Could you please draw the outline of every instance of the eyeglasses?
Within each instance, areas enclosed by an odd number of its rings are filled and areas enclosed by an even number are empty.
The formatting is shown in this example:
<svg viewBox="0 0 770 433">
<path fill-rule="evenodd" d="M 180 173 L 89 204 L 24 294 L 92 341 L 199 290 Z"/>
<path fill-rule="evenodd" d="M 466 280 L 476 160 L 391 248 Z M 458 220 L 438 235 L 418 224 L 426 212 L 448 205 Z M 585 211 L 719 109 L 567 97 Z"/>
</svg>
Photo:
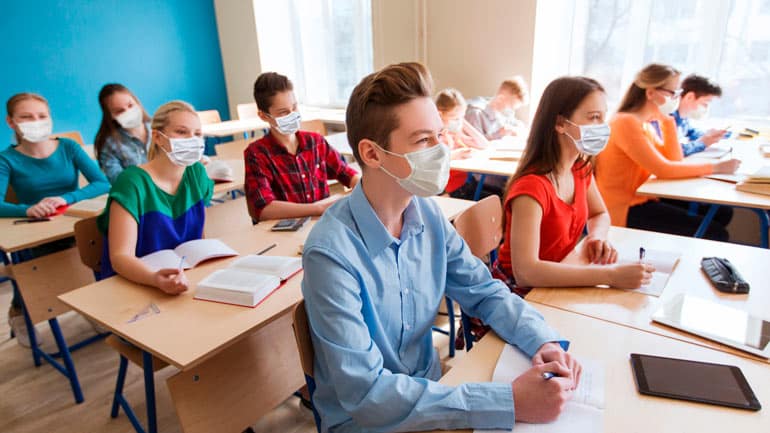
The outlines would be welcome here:
<svg viewBox="0 0 770 433">
<path fill-rule="evenodd" d="M 668 94 L 673 98 L 678 98 L 680 97 L 682 93 L 682 89 L 677 89 L 673 91 L 672 90 L 661 87 L 660 87 L 656 89 L 664 92 Z"/>
</svg>

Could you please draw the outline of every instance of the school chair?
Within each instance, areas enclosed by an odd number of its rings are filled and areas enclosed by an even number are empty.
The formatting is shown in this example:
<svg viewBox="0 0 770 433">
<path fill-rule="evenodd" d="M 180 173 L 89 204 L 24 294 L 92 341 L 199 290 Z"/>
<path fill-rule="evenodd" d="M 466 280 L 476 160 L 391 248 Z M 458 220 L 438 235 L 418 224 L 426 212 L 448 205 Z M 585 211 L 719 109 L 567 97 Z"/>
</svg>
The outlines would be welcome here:
<svg viewBox="0 0 770 433">
<path fill-rule="evenodd" d="M 455 218 L 453 223 L 458 234 L 464 239 L 472 254 L 490 266 L 496 261 L 498 248 L 502 240 L 503 229 L 502 224 L 503 213 L 500 198 L 494 194 L 479 201 Z M 470 317 L 461 310 L 461 318 L 466 350 L 470 350 L 473 346 L 474 337 L 471 333 L 470 324 Z M 454 309 L 452 300 L 447 297 L 447 308 L 450 318 L 450 322 L 454 320 Z M 453 348 L 454 342 L 453 338 L 450 342 Z"/>
<path fill-rule="evenodd" d="M 56 133 L 52 135 L 52 138 L 58 138 L 62 137 L 71 139 L 79 144 L 83 147 L 85 146 L 84 141 L 80 132 L 78 131 L 67 131 L 69 132 Z"/>
<path fill-rule="evenodd" d="M 327 131 L 326 126 L 323 121 L 318 119 L 302 121 L 300 127 L 301 130 L 314 132 L 319 134 L 323 136 L 327 136 Z"/>
<path fill-rule="evenodd" d="M 148 428 L 145 432 L 157 432 L 154 384 L 154 372 L 166 367 L 167 363 L 144 352 L 114 335 L 109 335 L 104 342 L 118 352 L 120 359 L 119 367 L 111 412 L 111 417 L 115 419 L 118 415 L 119 408 L 123 408 L 132 425 L 138 433 L 144 433 L 145 431 L 122 392 L 124 385 L 129 360 L 143 368 L 144 373 Z M 77 221 L 74 227 L 75 231 L 76 245 L 82 263 L 92 270 L 98 281 L 100 272 L 104 238 L 96 224 L 97 216 Z"/>
<path fill-rule="evenodd" d="M 218 123 L 221 123 L 222 121 L 218 110 L 213 109 L 209 110 L 197 111 L 200 121 L 202 125 L 206 125 Z M 215 146 L 220 143 L 221 139 L 218 137 L 205 137 L 205 147 L 204 154 L 208 156 L 216 155 Z"/>
<path fill-rule="evenodd" d="M 309 324 L 305 307 L 305 301 L 301 300 L 295 307 L 293 311 L 293 328 L 296 342 L 300 357 L 301 364 L 311 401 L 312 403 L 314 391 L 316 387 L 314 379 L 314 351 L 311 337 Z M 320 417 L 313 405 L 313 414 L 318 433 L 321 433 L 321 422 Z"/>
</svg>

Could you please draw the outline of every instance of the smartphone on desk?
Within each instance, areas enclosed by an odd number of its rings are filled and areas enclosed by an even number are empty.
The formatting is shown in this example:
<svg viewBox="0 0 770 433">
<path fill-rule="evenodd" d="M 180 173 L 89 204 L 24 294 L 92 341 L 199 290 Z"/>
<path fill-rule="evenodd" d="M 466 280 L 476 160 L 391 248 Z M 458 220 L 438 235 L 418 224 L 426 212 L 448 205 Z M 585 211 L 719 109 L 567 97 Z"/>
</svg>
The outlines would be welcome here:
<svg viewBox="0 0 770 433">
<path fill-rule="evenodd" d="M 288 219 L 284 219 L 280 220 L 272 226 L 271 231 L 297 231 L 307 223 L 310 219 L 310 217 L 301 217 L 303 218 Z"/>
</svg>

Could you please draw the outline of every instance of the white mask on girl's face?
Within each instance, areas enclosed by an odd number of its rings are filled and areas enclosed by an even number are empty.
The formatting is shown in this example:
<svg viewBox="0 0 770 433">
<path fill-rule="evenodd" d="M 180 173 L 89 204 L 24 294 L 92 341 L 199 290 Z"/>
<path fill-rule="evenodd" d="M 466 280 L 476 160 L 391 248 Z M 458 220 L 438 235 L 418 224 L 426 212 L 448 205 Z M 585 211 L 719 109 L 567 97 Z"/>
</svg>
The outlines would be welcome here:
<svg viewBox="0 0 770 433">
<path fill-rule="evenodd" d="M 134 105 L 134 106 L 126 110 L 113 118 L 125 129 L 131 129 L 139 127 L 142 123 L 143 117 L 143 111 L 138 105 Z"/>
<path fill-rule="evenodd" d="M 399 178 L 386 169 L 381 164 L 380 169 L 393 178 L 407 191 L 418 196 L 427 197 L 435 195 L 443 191 L 448 181 L 449 175 L 450 152 L 447 146 L 442 143 L 420 150 L 403 154 L 395 153 L 384 149 L 375 143 L 376 147 L 385 153 L 406 159 L 411 169 L 410 175 L 405 178 Z"/>
<path fill-rule="evenodd" d="M 187 167 L 197 162 L 202 158 L 204 150 L 204 138 L 196 136 L 183 138 L 171 138 L 159 131 L 159 133 L 167 138 L 171 147 L 171 151 L 165 152 L 171 162 L 179 166 Z"/>
<path fill-rule="evenodd" d="M 666 96 L 663 103 L 658 105 L 659 110 L 662 114 L 667 115 L 673 113 L 678 107 L 679 102 L 679 98 L 677 97 Z"/>
<path fill-rule="evenodd" d="M 564 134 L 568 136 L 574 143 L 579 151 L 587 155 L 596 155 L 602 151 L 606 146 L 610 136 L 610 126 L 606 123 L 596 124 L 578 125 L 566 119 L 565 120 L 569 123 L 579 128 L 580 132 L 580 139 L 575 139 L 565 131 Z"/>
<path fill-rule="evenodd" d="M 38 143 L 47 140 L 52 133 L 52 122 L 51 118 L 41 120 L 18 123 L 17 124 L 21 137 L 25 140 L 34 143 Z"/>
</svg>

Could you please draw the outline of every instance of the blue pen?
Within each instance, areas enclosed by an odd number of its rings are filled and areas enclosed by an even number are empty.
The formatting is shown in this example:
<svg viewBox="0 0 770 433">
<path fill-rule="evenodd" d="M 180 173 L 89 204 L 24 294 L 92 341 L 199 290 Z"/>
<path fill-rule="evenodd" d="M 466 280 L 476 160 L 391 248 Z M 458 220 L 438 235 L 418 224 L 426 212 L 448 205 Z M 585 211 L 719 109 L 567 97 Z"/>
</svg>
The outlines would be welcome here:
<svg viewBox="0 0 770 433">
<path fill-rule="evenodd" d="M 183 267 L 182 266 L 186 257 L 187 256 L 182 256 L 179 263 L 178 267 L 178 271 L 181 273 L 183 269 Z"/>
<path fill-rule="evenodd" d="M 644 247 L 640 247 L 639 250 L 639 261 L 641 262 L 644 260 L 646 251 Z"/>
<path fill-rule="evenodd" d="M 556 374 L 552 372 L 546 372 L 542 373 L 543 380 L 549 380 L 556 376 Z"/>
</svg>

